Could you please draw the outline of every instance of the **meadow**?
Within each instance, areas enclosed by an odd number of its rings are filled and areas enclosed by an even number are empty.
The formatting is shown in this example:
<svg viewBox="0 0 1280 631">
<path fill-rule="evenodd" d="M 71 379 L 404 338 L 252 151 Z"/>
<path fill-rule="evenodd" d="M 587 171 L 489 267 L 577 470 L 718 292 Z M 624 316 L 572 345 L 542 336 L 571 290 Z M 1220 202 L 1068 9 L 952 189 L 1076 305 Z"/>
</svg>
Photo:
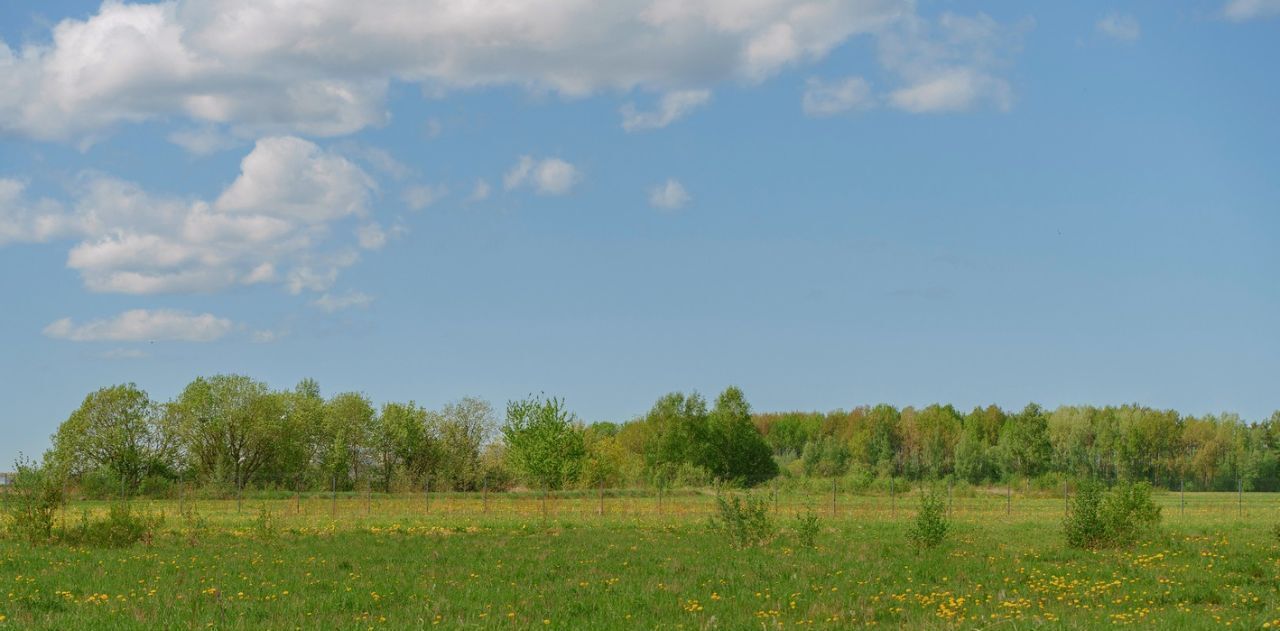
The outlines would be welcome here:
<svg viewBox="0 0 1280 631">
<path fill-rule="evenodd" d="M 905 536 L 916 506 L 914 496 L 823 494 L 773 493 L 757 491 L 773 503 L 777 536 L 765 546 L 736 550 L 707 525 L 714 508 L 713 491 L 688 491 L 660 497 L 642 492 L 577 493 L 546 502 L 532 494 L 283 496 L 209 500 L 137 501 L 144 510 L 165 514 L 163 524 L 149 541 L 119 550 L 0 541 L 0 628 L 47 629 L 215 628 L 220 629 L 302 628 L 773 629 L 798 627 L 1023 628 L 1089 628 L 1124 624 L 1173 628 L 1265 628 L 1280 625 L 1280 548 L 1271 527 L 1280 520 L 1280 494 L 1161 493 L 1164 520 L 1158 533 L 1131 549 L 1087 551 L 1066 548 L 1061 531 L 1065 498 L 980 488 L 950 499 L 953 529 L 944 545 L 930 550 L 913 549 Z M 814 547 L 802 546 L 794 530 L 797 513 L 817 513 L 821 527 Z M 74 502 L 58 519 L 74 524 L 84 511 L 104 511 L 104 503 Z"/>
</svg>

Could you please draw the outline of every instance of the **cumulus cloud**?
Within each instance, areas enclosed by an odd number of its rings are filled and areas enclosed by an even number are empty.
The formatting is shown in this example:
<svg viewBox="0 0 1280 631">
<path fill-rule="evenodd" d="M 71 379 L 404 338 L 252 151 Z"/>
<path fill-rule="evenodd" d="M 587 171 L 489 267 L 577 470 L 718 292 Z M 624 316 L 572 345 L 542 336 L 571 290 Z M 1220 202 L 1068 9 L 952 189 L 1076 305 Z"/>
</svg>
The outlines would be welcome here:
<svg viewBox="0 0 1280 631">
<path fill-rule="evenodd" d="M 352 308 L 366 308 L 371 305 L 374 298 L 364 293 L 355 291 L 340 295 L 326 293 L 310 304 L 328 313 L 333 313 Z"/>
<path fill-rule="evenodd" d="M 625 93 L 636 90 L 667 95 L 655 113 L 635 113 L 635 128 L 662 126 L 706 101 L 707 90 L 722 82 L 755 83 L 797 66 L 818 61 L 853 37 L 883 37 L 919 21 L 913 0 L 654 0 L 479 2 L 424 0 L 265 2 L 261 0 L 173 0 L 146 3 L 108 0 L 90 17 L 59 21 L 46 43 L 12 49 L 0 42 L 0 132 L 47 139 L 81 138 L 122 123 L 184 118 L 200 125 L 225 126 L 239 138 L 270 134 L 341 135 L 387 122 L 386 94 L 392 81 L 414 83 L 435 94 L 465 88 L 508 85 L 573 97 L 602 92 Z M 188 146 L 208 148 L 208 143 L 186 142 Z"/>
<path fill-rule="evenodd" d="M 634 105 L 629 103 L 623 106 L 621 113 L 623 117 L 622 125 L 625 131 L 631 132 L 663 128 L 675 121 L 683 118 L 693 111 L 707 104 L 711 97 L 711 92 L 705 89 L 668 92 L 661 98 L 656 111 L 638 111 Z"/>
<path fill-rule="evenodd" d="M 217 317 L 207 313 L 199 315 L 184 311 L 166 310 L 156 310 L 152 311 L 139 309 L 127 311 L 111 319 L 103 319 L 77 324 L 70 318 L 63 318 L 48 325 L 42 332 L 48 337 L 72 341 L 106 341 L 125 342 L 158 341 L 211 342 L 221 338 L 230 332 L 233 327 L 231 320 Z"/>
<path fill-rule="evenodd" d="M 15 242 L 44 242 L 72 231 L 74 227 L 60 204 L 48 199 L 31 199 L 26 193 L 28 183 L 17 179 L 0 177 L 0 246 Z"/>
<path fill-rule="evenodd" d="M 1033 25 L 1028 21 L 1007 27 L 982 14 L 972 17 L 945 13 L 935 22 L 913 17 L 903 20 L 899 26 L 879 39 L 879 56 L 883 65 L 901 78 L 904 86 L 894 90 L 888 96 L 889 103 L 896 108 L 913 113 L 926 113 L 967 110 L 984 104 L 1003 110 L 1010 109 L 1013 100 L 1011 85 L 1000 75 L 1014 52 L 1020 48 L 1022 34 Z"/>
<path fill-rule="evenodd" d="M 1119 41 L 1132 42 L 1140 38 L 1141 34 L 1140 24 L 1134 16 L 1113 11 L 1104 16 L 1096 23 L 1095 27 L 1098 33 Z"/>
<path fill-rule="evenodd" d="M 828 81 L 817 78 L 810 78 L 806 83 L 806 88 L 802 102 L 803 111 L 809 116 L 820 117 L 832 116 L 849 111 L 868 109 L 874 105 L 870 84 L 861 77 L 849 77 L 841 79 Z"/>
<path fill-rule="evenodd" d="M 581 180 L 581 173 L 574 165 L 557 158 L 536 159 L 530 156 L 522 156 L 517 162 L 503 177 L 503 185 L 506 190 L 513 190 L 528 186 L 533 188 L 539 195 L 565 195 Z"/>
<path fill-rule="evenodd" d="M 651 188 L 649 194 L 649 202 L 651 206 L 665 210 L 674 210 L 684 207 L 692 199 L 680 182 L 673 177 L 662 184 Z"/>
<path fill-rule="evenodd" d="M 1233 21 L 1243 21 L 1280 16 L 1280 0 L 1231 0 L 1223 7 L 1223 13 L 1226 18 Z"/>
<path fill-rule="evenodd" d="M 291 137 L 262 138 L 242 161 L 240 175 L 213 201 L 156 195 L 135 184 L 96 173 L 83 174 L 75 185 L 72 208 L 64 209 L 52 203 L 24 202 L 21 184 L 0 179 L 0 241 L 45 241 L 59 236 L 78 239 L 68 253 L 67 266 L 79 272 L 86 286 L 93 291 L 135 294 L 212 291 L 238 284 L 283 283 L 293 292 L 328 289 L 341 268 L 354 264 L 359 256 L 331 239 L 335 224 L 367 216 L 374 183 L 358 166 L 307 141 Z M 357 235 L 358 244 L 367 248 L 379 246 L 379 233 L 366 225 Z"/>
</svg>

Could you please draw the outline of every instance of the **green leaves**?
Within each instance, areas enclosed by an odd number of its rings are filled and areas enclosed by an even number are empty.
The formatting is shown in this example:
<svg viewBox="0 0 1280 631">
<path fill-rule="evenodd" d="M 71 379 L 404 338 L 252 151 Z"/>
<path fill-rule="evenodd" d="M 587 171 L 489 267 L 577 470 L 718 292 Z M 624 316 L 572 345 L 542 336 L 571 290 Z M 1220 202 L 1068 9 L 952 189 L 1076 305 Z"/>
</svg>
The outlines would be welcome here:
<svg viewBox="0 0 1280 631">
<path fill-rule="evenodd" d="M 578 478 L 586 452 L 581 428 L 576 418 L 564 407 L 562 399 L 531 397 L 508 403 L 506 424 L 501 429 L 507 447 L 507 456 L 511 465 L 529 481 L 544 489 L 555 490 Z"/>
</svg>

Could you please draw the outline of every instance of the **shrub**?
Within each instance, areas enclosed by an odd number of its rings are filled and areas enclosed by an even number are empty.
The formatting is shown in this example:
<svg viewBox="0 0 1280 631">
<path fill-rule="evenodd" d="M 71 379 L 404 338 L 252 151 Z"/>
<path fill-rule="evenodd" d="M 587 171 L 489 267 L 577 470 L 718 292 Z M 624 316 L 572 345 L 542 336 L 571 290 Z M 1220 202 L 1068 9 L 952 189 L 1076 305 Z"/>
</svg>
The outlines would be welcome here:
<svg viewBox="0 0 1280 631">
<path fill-rule="evenodd" d="M 768 514 L 768 503 L 762 498 L 748 496 L 744 498 L 736 494 L 721 494 L 716 497 L 717 509 L 717 516 L 712 518 L 711 527 L 724 533 L 732 546 L 739 549 L 766 544 L 772 539 L 775 533 L 775 527 Z"/>
<path fill-rule="evenodd" d="M 1131 545 L 1144 533 L 1158 524 L 1161 518 L 1160 509 L 1151 498 L 1152 488 L 1147 482 L 1120 484 L 1109 490 L 1104 490 L 1100 484 L 1094 481 L 1086 481 L 1080 485 L 1075 496 L 1069 505 L 1069 511 L 1063 525 L 1068 545 L 1075 548 L 1090 549 Z"/>
<path fill-rule="evenodd" d="M 68 541 L 79 544 L 100 547 L 127 547 L 140 542 L 150 544 L 156 531 L 163 522 L 163 515 L 146 513 L 135 510 L 130 502 L 119 501 L 111 504 L 107 516 L 101 519 L 96 519 L 84 512 L 77 532 L 68 533 Z"/>
<path fill-rule="evenodd" d="M 946 502 L 944 494 L 932 490 L 921 493 L 920 507 L 917 512 L 915 521 L 909 531 L 908 536 L 912 543 L 918 548 L 924 549 L 938 546 L 945 538 L 950 528 L 950 524 L 946 514 Z"/>
<path fill-rule="evenodd" d="M 258 515 L 254 522 L 254 532 L 257 538 L 264 540 L 273 539 L 276 535 L 278 530 L 277 519 L 264 507 L 259 509 Z"/>
<path fill-rule="evenodd" d="M 63 502 L 61 483 L 48 467 L 38 465 L 30 461 L 20 459 L 16 464 L 16 476 L 7 492 L 8 496 L 4 510 L 5 522 L 9 531 L 16 536 L 31 543 L 44 543 L 52 540 L 55 514 Z"/>
<path fill-rule="evenodd" d="M 797 515 L 794 525 L 794 530 L 796 537 L 798 547 L 808 548 L 812 548 L 816 547 L 816 540 L 820 530 L 820 522 L 817 513 L 810 509 L 803 513 Z"/>
</svg>

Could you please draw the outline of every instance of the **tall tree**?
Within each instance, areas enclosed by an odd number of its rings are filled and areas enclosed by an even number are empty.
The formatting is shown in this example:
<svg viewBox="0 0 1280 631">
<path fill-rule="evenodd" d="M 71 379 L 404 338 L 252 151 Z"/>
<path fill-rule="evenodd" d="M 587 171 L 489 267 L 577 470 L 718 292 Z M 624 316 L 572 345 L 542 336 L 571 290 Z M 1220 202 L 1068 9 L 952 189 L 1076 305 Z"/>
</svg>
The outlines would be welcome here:
<svg viewBox="0 0 1280 631">
<path fill-rule="evenodd" d="M 720 394 L 708 418 L 708 424 L 712 447 L 706 463 L 708 469 L 719 478 L 729 481 L 739 481 L 747 485 L 754 485 L 777 476 L 778 468 L 772 457 L 772 451 L 752 421 L 751 409 L 743 393 L 739 388 L 731 386 Z"/>
<path fill-rule="evenodd" d="M 101 466 L 127 481 L 132 488 L 138 484 L 147 472 L 169 467 L 176 450 L 176 438 L 160 408 L 152 402 L 148 395 L 133 384 L 124 384 L 100 389 L 88 395 L 77 410 L 60 426 L 54 438 L 53 460 L 66 472 L 78 472 Z"/>
<path fill-rule="evenodd" d="M 186 387 L 171 407 L 189 453 L 201 473 L 207 478 L 243 488 L 251 482 L 258 471 L 268 466 L 282 447 L 288 410 L 285 399 L 277 393 L 271 392 L 266 384 L 241 375 L 219 375 L 209 378 L 198 378 Z"/>
</svg>

